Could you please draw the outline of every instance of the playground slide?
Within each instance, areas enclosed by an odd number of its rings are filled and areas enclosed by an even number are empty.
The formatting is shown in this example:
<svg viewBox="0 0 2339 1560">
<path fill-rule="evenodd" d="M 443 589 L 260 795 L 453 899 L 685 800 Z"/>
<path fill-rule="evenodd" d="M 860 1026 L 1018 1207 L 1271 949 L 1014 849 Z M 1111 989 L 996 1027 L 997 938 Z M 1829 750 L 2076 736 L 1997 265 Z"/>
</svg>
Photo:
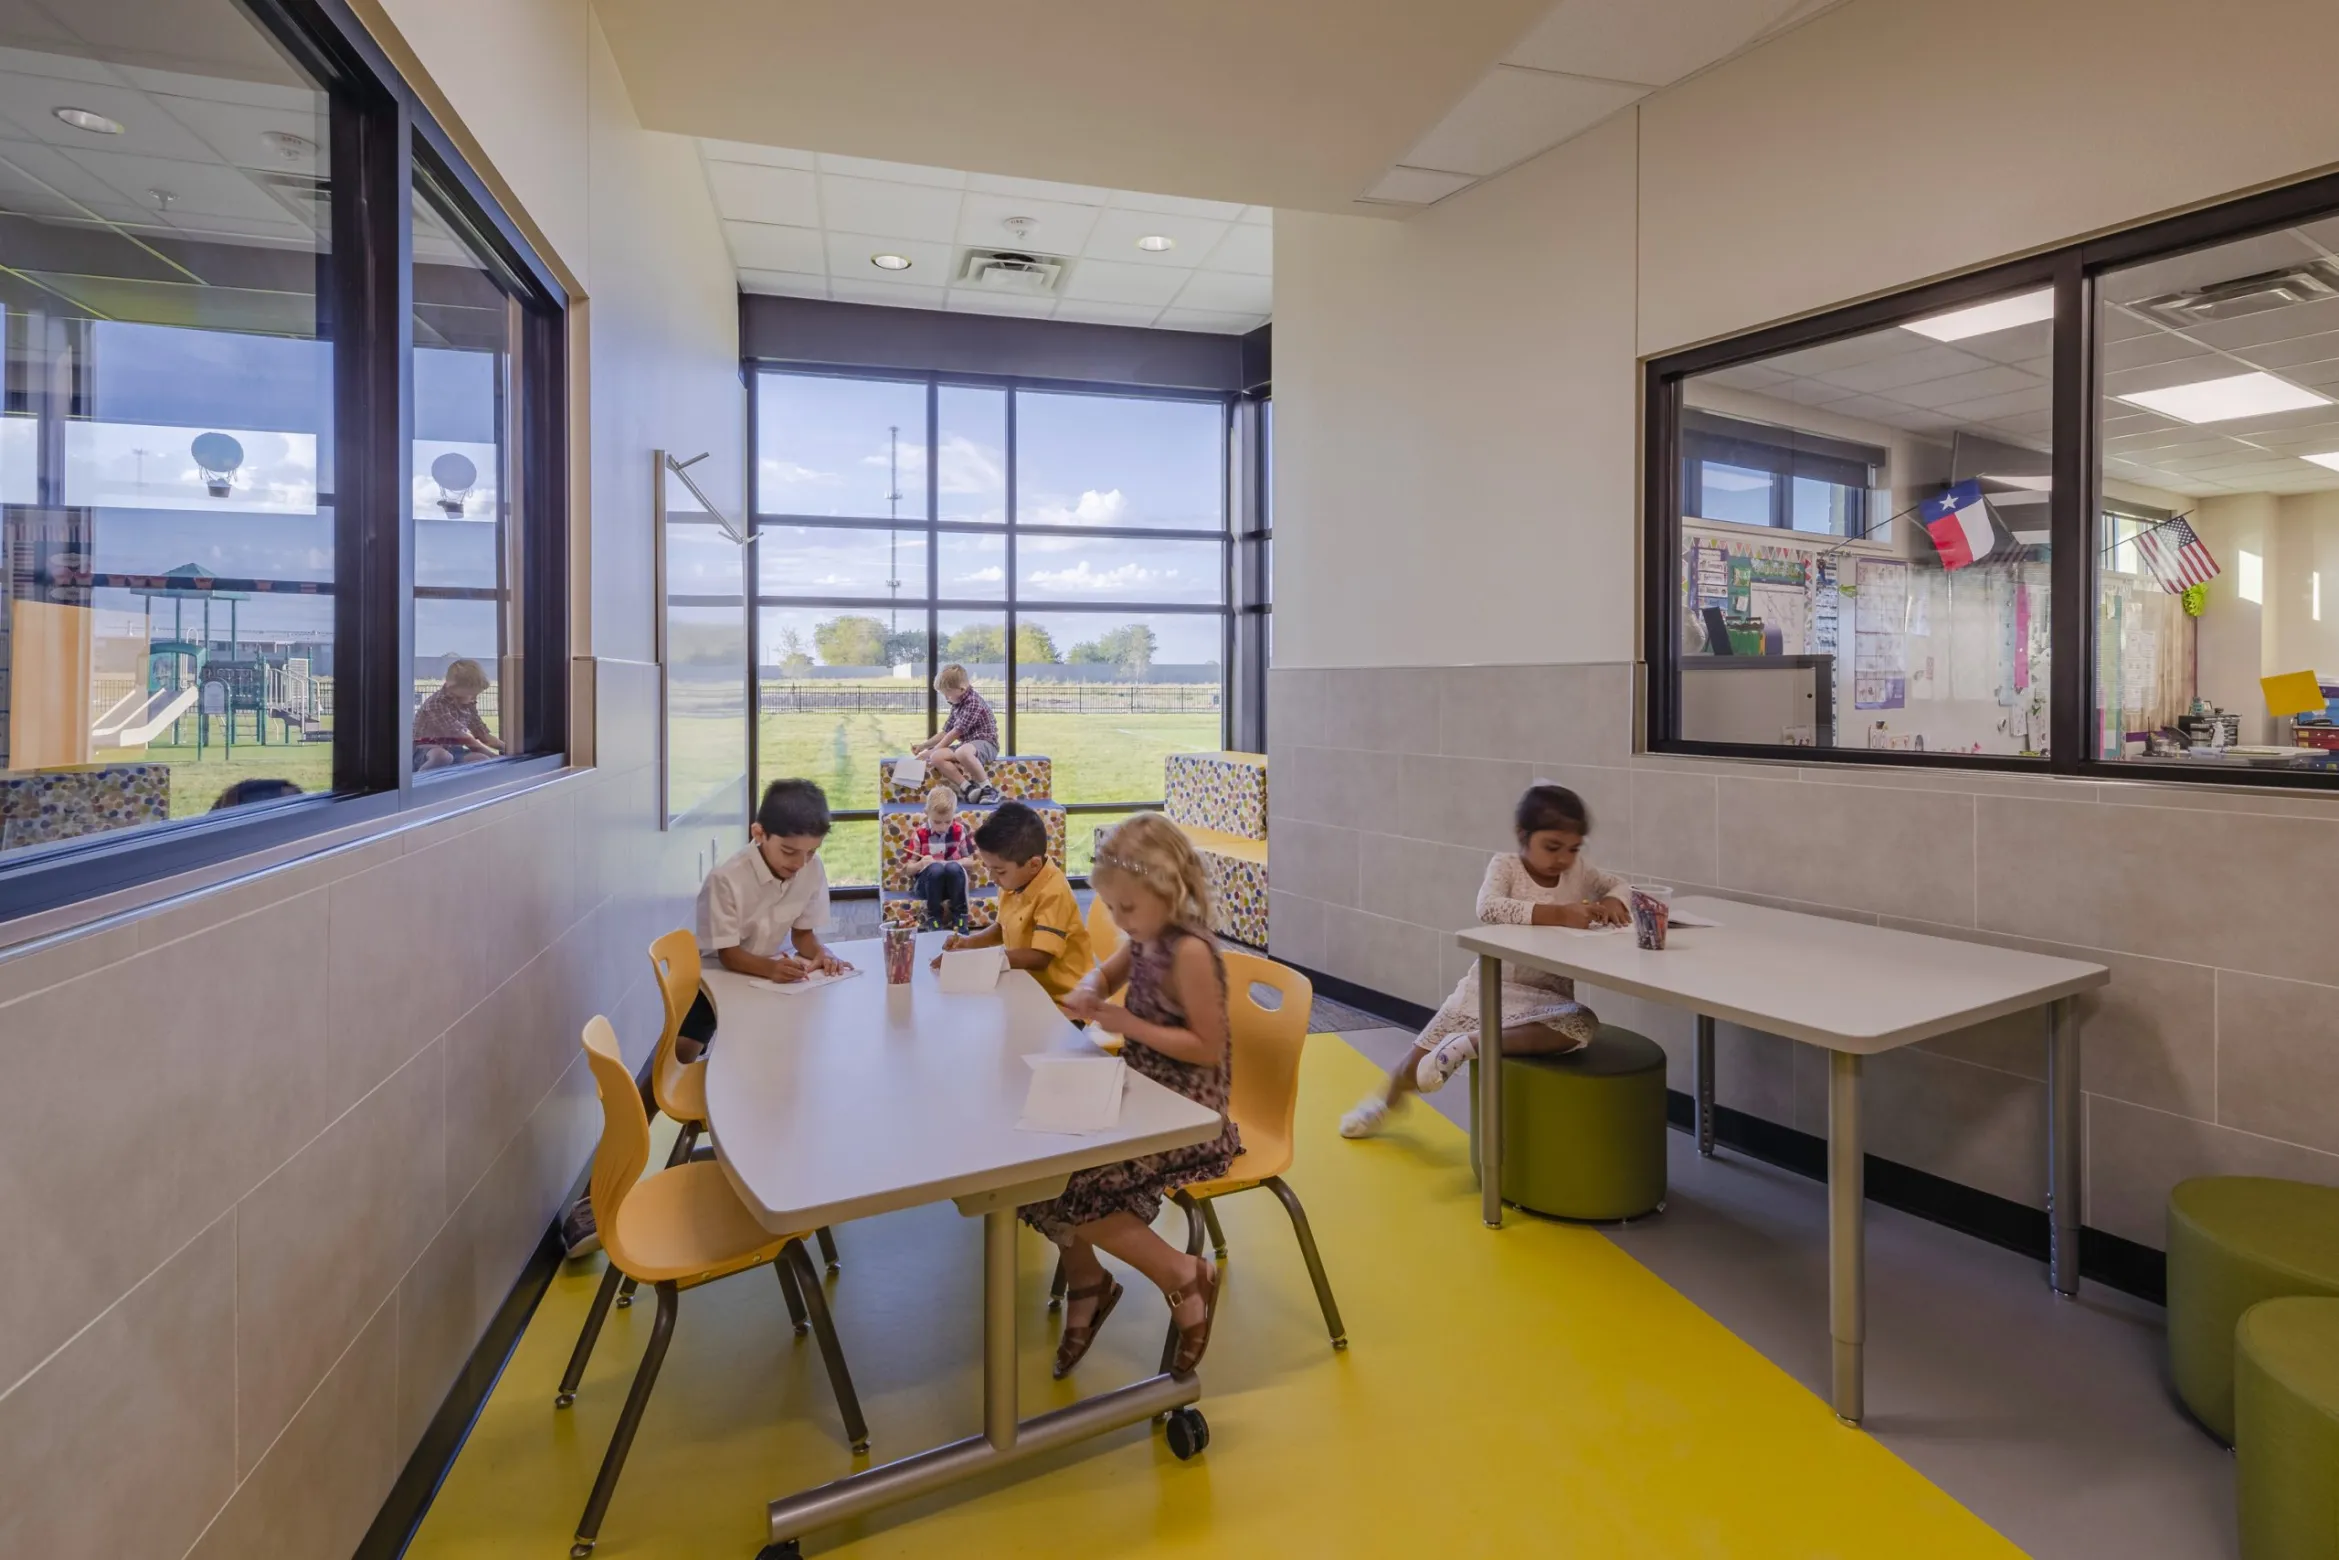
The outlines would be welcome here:
<svg viewBox="0 0 2339 1560">
<path fill-rule="evenodd" d="M 196 703 L 200 688 L 189 686 L 174 693 L 167 690 L 158 691 L 146 697 L 145 709 L 120 727 L 111 745 L 125 748 L 145 746 Z"/>
<path fill-rule="evenodd" d="M 92 726 L 91 737 L 94 746 L 116 746 L 114 740 L 125 725 L 141 716 L 153 697 L 149 691 L 135 691 L 125 696 L 100 716 Z"/>
</svg>

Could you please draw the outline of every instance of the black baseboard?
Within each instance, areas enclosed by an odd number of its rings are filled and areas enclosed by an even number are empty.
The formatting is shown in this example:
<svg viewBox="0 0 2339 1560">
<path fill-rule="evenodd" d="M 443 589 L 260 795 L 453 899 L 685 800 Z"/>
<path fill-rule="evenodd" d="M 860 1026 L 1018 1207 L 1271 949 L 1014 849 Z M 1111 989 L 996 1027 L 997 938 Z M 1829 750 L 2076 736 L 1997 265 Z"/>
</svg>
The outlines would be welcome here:
<svg viewBox="0 0 2339 1560">
<path fill-rule="evenodd" d="M 1417 1031 L 1427 1026 L 1434 1010 L 1286 961 L 1281 961 L 1307 977 L 1319 995 L 1384 1019 L 1394 1026 Z"/>
<path fill-rule="evenodd" d="M 2045 1262 L 2049 1251 L 2049 1224 L 2045 1211 L 1870 1154 L 1864 1161 L 1866 1199 Z M 1826 1180 L 1826 1142 L 1822 1138 L 1726 1107 L 1715 1107 L 1715 1140 L 1745 1155 L 1816 1180 Z M 2157 1304 L 2166 1304 L 2165 1253 L 2104 1231 L 2081 1228 L 2080 1276 Z M 1694 1103 L 1687 1093 L 1668 1090 L 1668 1118 L 1674 1127 L 1686 1131 L 1694 1129 Z"/>
</svg>

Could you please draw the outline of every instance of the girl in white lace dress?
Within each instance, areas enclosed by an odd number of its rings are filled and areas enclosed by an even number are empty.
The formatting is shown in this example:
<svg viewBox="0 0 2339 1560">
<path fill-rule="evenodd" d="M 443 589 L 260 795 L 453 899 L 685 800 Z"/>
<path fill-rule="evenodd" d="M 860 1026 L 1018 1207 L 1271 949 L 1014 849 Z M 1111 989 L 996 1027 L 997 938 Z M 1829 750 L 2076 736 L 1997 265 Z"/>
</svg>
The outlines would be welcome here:
<svg viewBox="0 0 2339 1560">
<path fill-rule="evenodd" d="M 1483 923 L 1576 927 L 1627 924 L 1631 917 L 1626 879 L 1594 867 L 1580 855 L 1591 826 L 1588 811 L 1574 791 L 1539 783 L 1522 795 L 1513 817 L 1519 851 L 1492 859 L 1477 899 L 1477 916 Z M 1392 1072 L 1384 1090 L 1368 1095 L 1342 1119 L 1341 1134 L 1353 1138 L 1373 1135 L 1410 1091 L 1434 1092 L 1478 1053 L 1480 990 L 1475 962 Z M 1572 980 L 1506 963 L 1502 988 L 1502 1050 L 1507 1054 L 1553 1054 L 1577 1050 L 1589 1043 L 1599 1027 L 1596 1015 L 1576 1000 Z"/>
</svg>

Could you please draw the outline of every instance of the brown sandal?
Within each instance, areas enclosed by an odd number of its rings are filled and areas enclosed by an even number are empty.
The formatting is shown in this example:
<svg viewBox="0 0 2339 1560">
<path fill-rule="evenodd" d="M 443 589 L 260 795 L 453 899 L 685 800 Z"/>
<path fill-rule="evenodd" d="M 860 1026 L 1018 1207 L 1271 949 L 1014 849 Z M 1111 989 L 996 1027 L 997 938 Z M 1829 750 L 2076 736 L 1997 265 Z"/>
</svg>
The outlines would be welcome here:
<svg viewBox="0 0 2339 1560">
<path fill-rule="evenodd" d="M 1205 1309 L 1202 1319 L 1193 1325 L 1177 1327 L 1177 1345 L 1171 1367 L 1172 1375 L 1189 1374 L 1197 1367 L 1208 1347 L 1222 1277 L 1216 1267 L 1205 1260 L 1199 1286 Z M 1186 1291 L 1182 1288 L 1168 1293 L 1166 1298 L 1173 1315 L 1186 1297 Z"/>
<path fill-rule="evenodd" d="M 1121 1286 L 1108 1273 L 1099 1284 L 1069 1289 L 1065 1297 L 1065 1315 L 1069 1317 L 1072 1303 L 1095 1296 L 1096 1304 L 1086 1325 L 1076 1325 L 1067 1320 L 1060 1339 L 1052 1374 L 1057 1380 L 1065 1377 L 1089 1351 L 1098 1330 L 1109 1315 L 1123 1292 Z"/>
</svg>

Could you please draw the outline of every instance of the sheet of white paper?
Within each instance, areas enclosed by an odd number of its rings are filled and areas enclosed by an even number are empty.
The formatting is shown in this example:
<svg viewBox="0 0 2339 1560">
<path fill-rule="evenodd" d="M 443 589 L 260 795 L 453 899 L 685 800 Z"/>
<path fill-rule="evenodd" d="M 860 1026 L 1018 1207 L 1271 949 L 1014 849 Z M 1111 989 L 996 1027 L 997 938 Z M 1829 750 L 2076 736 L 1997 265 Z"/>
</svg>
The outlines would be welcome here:
<svg viewBox="0 0 2339 1560">
<path fill-rule="evenodd" d="M 892 771 L 894 783 L 898 786 L 913 787 L 921 785 L 926 777 L 926 763 L 920 758 L 904 758 L 896 761 Z"/>
<path fill-rule="evenodd" d="M 1611 935 L 1616 933 L 1630 930 L 1629 924 L 1623 925 L 1608 924 L 1581 928 L 1559 927 L 1553 929 L 1573 937 L 1594 937 Z"/>
<path fill-rule="evenodd" d="M 1669 915 L 1669 928 L 1717 928 L 1725 924 L 1714 920 L 1676 910 Z"/>
<path fill-rule="evenodd" d="M 789 995 L 801 994 L 856 977 L 862 972 L 855 967 L 834 975 L 816 972 L 798 981 L 784 983 L 769 981 L 756 982 L 750 989 L 766 990 Z"/>
<path fill-rule="evenodd" d="M 1117 1124 L 1126 1072 L 1119 1058 L 1052 1054 L 1026 1057 L 1032 1073 L 1018 1131 L 1083 1134 L 1108 1130 Z"/>
<path fill-rule="evenodd" d="M 943 953 L 939 976 L 939 989 L 946 994 L 981 994 L 994 990 L 1004 967 L 1004 948 L 994 947 L 959 950 Z"/>
</svg>

